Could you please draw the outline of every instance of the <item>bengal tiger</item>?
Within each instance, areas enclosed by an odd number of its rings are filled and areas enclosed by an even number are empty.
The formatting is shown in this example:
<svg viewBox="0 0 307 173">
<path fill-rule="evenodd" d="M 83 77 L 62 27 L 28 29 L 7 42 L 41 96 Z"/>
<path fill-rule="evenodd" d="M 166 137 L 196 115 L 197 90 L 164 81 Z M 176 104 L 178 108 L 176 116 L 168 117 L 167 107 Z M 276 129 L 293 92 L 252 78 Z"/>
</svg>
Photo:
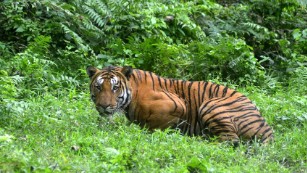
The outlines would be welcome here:
<svg viewBox="0 0 307 173">
<path fill-rule="evenodd" d="M 101 116 L 110 116 L 119 110 L 124 110 L 126 116 L 129 120 L 149 129 L 150 130 L 172 128 L 180 129 L 181 133 L 191 136 L 197 135 L 202 136 L 215 136 L 221 141 L 230 141 L 237 144 L 242 139 L 246 139 L 251 140 L 256 138 L 265 143 L 273 139 L 273 132 L 256 107 L 246 96 L 234 90 L 227 87 L 209 82 L 199 81 L 189 81 L 163 78 L 151 72 L 127 67 L 116 67 L 110 66 L 100 69 L 92 66 L 88 66 L 86 71 L 91 80 L 90 85 L 91 98 L 95 105 L 97 110 Z"/>
</svg>

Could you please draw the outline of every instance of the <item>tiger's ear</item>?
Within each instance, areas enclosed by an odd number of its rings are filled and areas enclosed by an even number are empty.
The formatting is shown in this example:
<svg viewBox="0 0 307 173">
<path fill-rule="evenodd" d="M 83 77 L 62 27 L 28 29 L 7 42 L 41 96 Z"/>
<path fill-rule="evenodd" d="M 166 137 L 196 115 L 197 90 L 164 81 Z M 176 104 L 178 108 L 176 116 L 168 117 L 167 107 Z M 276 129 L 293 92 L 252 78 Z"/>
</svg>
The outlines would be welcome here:
<svg viewBox="0 0 307 173">
<path fill-rule="evenodd" d="M 129 79 L 131 76 L 133 72 L 133 68 L 130 66 L 124 66 L 121 71 L 121 73 L 125 75 L 128 80 L 129 80 Z"/>
<path fill-rule="evenodd" d="M 98 69 L 92 66 L 88 66 L 86 70 L 89 77 L 90 78 L 91 78 L 95 75 L 98 70 Z"/>
</svg>

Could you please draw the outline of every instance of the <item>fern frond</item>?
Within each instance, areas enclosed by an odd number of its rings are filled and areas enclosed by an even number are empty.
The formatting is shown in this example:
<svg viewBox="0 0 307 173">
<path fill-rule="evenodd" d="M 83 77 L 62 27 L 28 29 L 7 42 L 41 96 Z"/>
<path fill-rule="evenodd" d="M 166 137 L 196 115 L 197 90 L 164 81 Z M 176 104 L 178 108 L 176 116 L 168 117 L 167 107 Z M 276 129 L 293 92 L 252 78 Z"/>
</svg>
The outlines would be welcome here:
<svg viewBox="0 0 307 173">
<path fill-rule="evenodd" d="M 243 27 L 254 30 L 259 32 L 263 31 L 265 33 L 269 32 L 268 31 L 268 29 L 267 28 L 260 25 L 253 23 L 248 23 L 250 22 L 246 23 L 242 23 Z"/>
<path fill-rule="evenodd" d="M 95 8 L 100 15 L 107 16 L 111 16 L 111 12 L 105 3 L 100 0 L 95 0 L 95 6 L 93 6 L 97 8 Z"/>
<path fill-rule="evenodd" d="M 90 19 L 94 21 L 99 27 L 103 28 L 104 24 L 105 26 L 105 22 L 102 18 L 101 15 L 100 15 L 92 8 L 86 5 L 84 5 L 83 8 L 84 9 L 86 14 L 88 15 Z"/>
<path fill-rule="evenodd" d="M 66 26 L 67 25 L 61 24 L 61 26 L 65 33 L 72 37 L 73 41 L 74 39 L 75 44 L 76 44 L 80 47 L 85 50 L 87 50 L 90 48 L 87 46 L 85 46 L 83 39 L 76 33 Z"/>
<path fill-rule="evenodd" d="M 88 39 L 88 40 L 93 39 L 98 40 L 102 38 L 102 37 L 106 35 L 105 32 L 104 28 L 100 28 L 96 25 L 92 23 L 94 22 L 92 21 L 88 18 L 83 18 L 83 19 L 79 26 L 81 27 L 78 28 L 82 29 L 82 33 L 84 33 Z M 81 24 L 83 27 L 80 26 Z"/>
</svg>

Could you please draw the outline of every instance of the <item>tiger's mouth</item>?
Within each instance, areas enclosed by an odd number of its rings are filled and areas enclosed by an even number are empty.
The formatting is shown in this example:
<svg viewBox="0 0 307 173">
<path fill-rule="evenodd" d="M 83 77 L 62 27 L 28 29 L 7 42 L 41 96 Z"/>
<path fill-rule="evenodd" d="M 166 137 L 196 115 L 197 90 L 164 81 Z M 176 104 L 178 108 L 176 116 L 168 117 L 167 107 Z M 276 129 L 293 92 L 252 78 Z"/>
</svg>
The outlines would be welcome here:
<svg viewBox="0 0 307 173">
<path fill-rule="evenodd" d="M 108 117 L 112 116 L 115 112 L 116 109 L 112 109 L 108 108 L 105 109 L 101 107 L 97 107 L 97 111 L 98 111 L 100 116 L 103 117 Z"/>
<path fill-rule="evenodd" d="M 99 115 L 102 117 L 109 117 L 113 115 L 114 113 L 100 112 L 99 111 Z"/>
<path fill-rule="evenodd" d="M 104 110 L 102 111 L 100 110 L 98 111 L 100 116 L 103 117 L 112 116 L 115 112 L 116 111 L 111 111 L 111 112 Z"/>
</svg>

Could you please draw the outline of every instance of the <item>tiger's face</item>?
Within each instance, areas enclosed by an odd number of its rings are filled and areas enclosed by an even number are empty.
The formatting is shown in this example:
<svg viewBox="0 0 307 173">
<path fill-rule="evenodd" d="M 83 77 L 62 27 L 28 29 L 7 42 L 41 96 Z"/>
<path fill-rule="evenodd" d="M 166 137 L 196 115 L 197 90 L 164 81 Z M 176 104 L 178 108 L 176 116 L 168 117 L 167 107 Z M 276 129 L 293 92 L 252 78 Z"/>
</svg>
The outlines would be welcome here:
<svg viewBox="0 0 307 173">
<path fill-rule="evenodd" d="M 130 67 L 117 68 L 113 67 L 107 67 L 101 70 L 94 67 L 87 67 L 87 73 L 91 80 L 90 88 L 91 98 L 95 105 L 97 110 L 101 116 L 109 116 L 113 114 L 118 111 L 125 109 L 129 104 L 131 100 L 131 88 L 129 82 L 129 78 L 132 72 L 132 68 Z"/>
</svg>

